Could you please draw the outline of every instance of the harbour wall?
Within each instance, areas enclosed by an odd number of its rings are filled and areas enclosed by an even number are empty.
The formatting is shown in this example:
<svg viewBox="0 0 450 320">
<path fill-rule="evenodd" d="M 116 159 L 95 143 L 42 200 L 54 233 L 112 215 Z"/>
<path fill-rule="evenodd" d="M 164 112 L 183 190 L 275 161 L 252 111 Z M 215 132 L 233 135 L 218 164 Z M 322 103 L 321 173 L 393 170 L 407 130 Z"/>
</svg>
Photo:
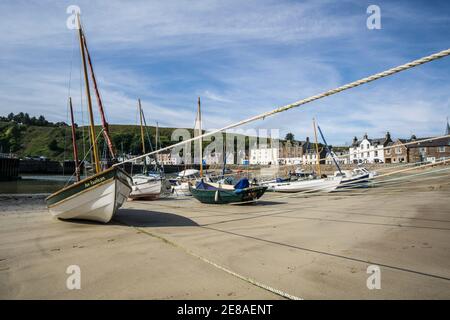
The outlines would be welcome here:
<svg viewBox="0 0 450 320">
<path fill-rule="evenodd" d="M 0 180 L 12 180 L 19 179 L 19 159 L 15 158 L 2 158 L 4 157 L 0 158 Z"/>
</svg>

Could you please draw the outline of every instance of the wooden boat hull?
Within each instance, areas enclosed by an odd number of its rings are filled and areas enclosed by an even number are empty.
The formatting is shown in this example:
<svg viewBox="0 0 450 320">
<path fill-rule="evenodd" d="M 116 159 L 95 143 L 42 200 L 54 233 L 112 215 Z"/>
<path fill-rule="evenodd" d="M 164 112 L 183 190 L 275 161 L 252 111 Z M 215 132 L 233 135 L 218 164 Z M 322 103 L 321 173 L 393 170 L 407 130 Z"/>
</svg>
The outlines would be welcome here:
<svg viewBox="0 0 450 320">
<path fill-rule="evenodd" d="M 128 197 L 131 191 L 131 177 L 124 171 L 116 166 L 100 173 L 80 181 L 62 189 L 46 198 L 46 203 L 50 213 L 54 216 L 60 219 L 79 219 L 88 220 L 106 223 L 110 221 L 117 209 L 121 207 Z"/>
<path fill-rule="evenodd" d="M 329 192 L 333 191 L 338 187 L 341 182 L 342 178 L 338 178 L 330 179 L 324 179 L 304 180 L 289 182 L 277 183 L 269 184 L 269 190 L 271 191 L 287 193 L 308 192 Z"/>
<path fill-rule="evenodd" d="M 191 187 L 190 190 L 193 197 L 202 203 L 211 204 L 220 204 L 239 203 L 243 203 L 257 200 L 264 194 L 268 187 L 262 186 L 257 186 L 255 187 L 251 187 L 237 191 L 220 189 L 214 190 L 210 190 L 198 189 Z"/>
<path fill-rule="evenodd" d="M 162 184 L 160 179 L 155 179 L 150 178 L 146 179 L 142 177 L 136 177 L 138 178 L 133 177 L 133 182 L 132 191 L 129 196 L 130 199 L 154 200 L 160 198 Z"/>
</svg>

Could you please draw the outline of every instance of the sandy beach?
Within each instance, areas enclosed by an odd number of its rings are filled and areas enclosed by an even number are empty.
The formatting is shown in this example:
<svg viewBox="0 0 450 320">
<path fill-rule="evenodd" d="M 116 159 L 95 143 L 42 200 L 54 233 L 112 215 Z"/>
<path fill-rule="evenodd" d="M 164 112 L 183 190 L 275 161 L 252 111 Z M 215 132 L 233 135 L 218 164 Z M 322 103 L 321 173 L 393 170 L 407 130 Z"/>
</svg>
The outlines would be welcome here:
<svg viewBox="0 0 450 320">
<path fill-rule="evenodd" d="M 307 299 L 450 299 L 450 185 L 447 177 L 407 184 L 401 187 L 372 188 L 335 194 L 298 196 L 274 194 L 266 194 L 258 204 L 241 206 L 204 205 L 191 198 L 127 202 L 111 223 L 106 225 L 79 221 L 60 221 L 51 217 L 44 206 L 43 197 L 0 197 L 0 299 L 284 299 L 288 297 Z M 68 290 L 66 286 L 66 268 L 72 264 L 81 267 L 81 290 Z M 381 289 L 368 290 L 366 283 L 368 265 L 378 265 L 381 272 Z"/>
</svg>

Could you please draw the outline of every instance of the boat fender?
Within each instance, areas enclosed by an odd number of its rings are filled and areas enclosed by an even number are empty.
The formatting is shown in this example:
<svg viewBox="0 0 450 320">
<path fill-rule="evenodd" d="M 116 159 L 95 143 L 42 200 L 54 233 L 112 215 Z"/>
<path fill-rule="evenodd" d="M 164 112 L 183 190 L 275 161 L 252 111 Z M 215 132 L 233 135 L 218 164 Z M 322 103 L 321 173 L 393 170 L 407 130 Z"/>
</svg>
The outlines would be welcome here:
<svg viewBox="0 0 450 320">
<path fill-rule="evenodd" d="M 217 202 L 219 201 L 219 189 L 217 189 L 215 193 L 215 196 L 214 201 Z"/>
</svg>

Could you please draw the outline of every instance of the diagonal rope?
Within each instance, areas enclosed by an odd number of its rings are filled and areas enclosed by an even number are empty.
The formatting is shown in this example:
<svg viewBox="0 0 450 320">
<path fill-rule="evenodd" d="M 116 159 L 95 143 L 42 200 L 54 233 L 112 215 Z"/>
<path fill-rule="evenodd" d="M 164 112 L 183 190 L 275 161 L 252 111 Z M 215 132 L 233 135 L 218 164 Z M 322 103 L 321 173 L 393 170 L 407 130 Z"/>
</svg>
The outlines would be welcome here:
<svg viewBox="0 0 450 320">
<path fill-rule="evenodd" d="M 152 152 L 115 164 L 116 166 L 126 162 L 130 162 L 147 156 L 171 149 L 175 147 L 184 145 L 193 141 L 221 132 L 252 122 L 283 112 L 287 111 L 291 109 L 338 93 L 379 79 L 389 76 L 414 67 L 442 58 L 450 55 L 450 48 L 439 52 L 387 70 L 347 84 L 324 92 L 295 102 L 272 110 L 224 127 L 220 129 L 214 130 L 196 137 L 192 138 Z"/>
</svg>

